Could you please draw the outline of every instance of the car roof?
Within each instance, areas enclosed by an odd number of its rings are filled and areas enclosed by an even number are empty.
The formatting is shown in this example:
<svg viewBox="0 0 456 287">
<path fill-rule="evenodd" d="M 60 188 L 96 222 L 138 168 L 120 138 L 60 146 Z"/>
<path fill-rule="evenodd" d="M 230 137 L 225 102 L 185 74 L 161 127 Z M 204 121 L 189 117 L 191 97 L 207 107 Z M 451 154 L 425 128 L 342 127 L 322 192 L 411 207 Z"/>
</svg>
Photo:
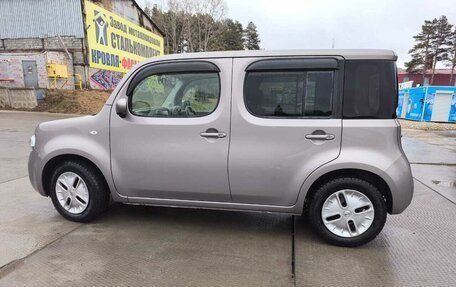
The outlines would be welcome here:
<svg viewBox="0 0 456 287">
<path fill-rule="evenodd" d="M 228 58 L 264 57 L 310 56 L 339 56 L 345 59 L 350 60 L 397 60 L 397 56 L 395 52 L 391 50 L 375 49 L 318 49 L 312 50 L 252 50 L 230 51 L 205 52 L 172 54 L 150 58 L 145 62 L 151 62 L 167 60 L 189 59 Z"/>
</svg>

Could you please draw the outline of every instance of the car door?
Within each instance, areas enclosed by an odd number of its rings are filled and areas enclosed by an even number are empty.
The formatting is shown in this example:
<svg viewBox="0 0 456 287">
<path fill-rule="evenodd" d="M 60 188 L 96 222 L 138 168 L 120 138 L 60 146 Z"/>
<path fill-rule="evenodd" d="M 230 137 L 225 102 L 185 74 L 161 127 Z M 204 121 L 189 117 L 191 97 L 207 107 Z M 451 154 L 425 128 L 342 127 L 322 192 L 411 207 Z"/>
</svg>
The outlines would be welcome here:
<svg viewBox="0 0 456 287">
<path fill-rule="evenodd" d="M 261 59 L 243 58 L 233 59 L 233 95 L 231 137 L 229 160 L 229 174 L 232 199 L 236 202 L 284 206 L 291 206 L 296 202 L 303 182 L 315 169 L 337 157 L 340 151 L 342 127 L 342 122 L 340 117 L 342 73 L 343 63 L 338 57 L 331 58 L 293 58 Z"/>
<path fill-rule="evenodd" d="M 151 64 L 139 70 L 123 87 L 116 98 L 116 102 L 124 98 L 128 98 L 128 113 L 122 118 L 112 109 L 110 126 L 111 132 L 111 165 L 113 179 L 118 193 L 127 197 L 193 200 L 222 201 L 230 201 L 230 196 L 227 171 L 230 119 L 231 73 L 232 59 L 217 59 L 209 61 L 186 61 Z"/>
</svg>

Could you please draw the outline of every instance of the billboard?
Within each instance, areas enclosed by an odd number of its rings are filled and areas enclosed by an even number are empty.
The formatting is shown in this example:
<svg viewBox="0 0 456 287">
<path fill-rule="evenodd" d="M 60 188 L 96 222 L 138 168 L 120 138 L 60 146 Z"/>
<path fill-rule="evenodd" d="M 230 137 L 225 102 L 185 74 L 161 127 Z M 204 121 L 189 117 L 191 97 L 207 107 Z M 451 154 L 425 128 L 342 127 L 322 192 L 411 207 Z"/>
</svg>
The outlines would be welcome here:
<svg viewBox="0 0 456 287">
<path fill-rule="evenodd" d="M 85 3 L 87 40 L 89 48 L 89 61 L 90 67 L 118 72 L 127 72 L 133 65 L 146 58 L 163 55 L 163 47 L 164 43 L 162 37 L 147 30 L 109 11 L 86 0 Z"/>
</svg>

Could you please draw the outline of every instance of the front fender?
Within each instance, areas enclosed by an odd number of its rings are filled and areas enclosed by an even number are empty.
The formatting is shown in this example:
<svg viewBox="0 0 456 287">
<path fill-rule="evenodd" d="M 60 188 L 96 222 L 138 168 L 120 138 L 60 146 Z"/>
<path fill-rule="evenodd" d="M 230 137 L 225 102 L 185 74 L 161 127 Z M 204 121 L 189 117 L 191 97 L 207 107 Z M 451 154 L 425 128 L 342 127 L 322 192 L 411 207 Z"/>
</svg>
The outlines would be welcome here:
<svg viewBox="0 0 456 287">
<path fill-rule="evenodd" d="M 59 156 L 68 155 L 73 155 L 85 158 L 93 163 L 100 170 L 109 186 L 114 199 L 119 198 L 111 177 L 110 162 L 109 127 L 109 114 L 111 106 L 106 106 L 95 116 L 90 116 L 60 120 L 42 123 L 37 128 L 35 132 L 36 140 L 36 145 L 29 158 L 29 173 L 32 184 L 37 191 L 42 195 L 46 195 L 43 184 L 43 172 L 46 165 L 53 159 Z"/>
</svg>

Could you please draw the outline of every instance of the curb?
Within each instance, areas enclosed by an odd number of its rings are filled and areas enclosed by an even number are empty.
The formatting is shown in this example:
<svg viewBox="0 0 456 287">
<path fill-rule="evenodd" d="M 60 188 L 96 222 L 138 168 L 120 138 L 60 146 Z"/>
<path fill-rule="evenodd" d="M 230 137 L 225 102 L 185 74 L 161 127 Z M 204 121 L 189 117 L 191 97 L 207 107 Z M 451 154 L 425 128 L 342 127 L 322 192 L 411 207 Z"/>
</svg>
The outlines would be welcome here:
<svg viewBox="0 0 456 287">
<path fill-rule="evenodd" d="M 61 113 L 42 112 L 37 111 L 33 111 L 15 110 L 4 110 L 0 109 L 0 113 L 25 113 L 29 114 L 50 115 L 72 117 L 80 117 L 89 115 L 91 114 L 79 114 Z"/>
</svg>

